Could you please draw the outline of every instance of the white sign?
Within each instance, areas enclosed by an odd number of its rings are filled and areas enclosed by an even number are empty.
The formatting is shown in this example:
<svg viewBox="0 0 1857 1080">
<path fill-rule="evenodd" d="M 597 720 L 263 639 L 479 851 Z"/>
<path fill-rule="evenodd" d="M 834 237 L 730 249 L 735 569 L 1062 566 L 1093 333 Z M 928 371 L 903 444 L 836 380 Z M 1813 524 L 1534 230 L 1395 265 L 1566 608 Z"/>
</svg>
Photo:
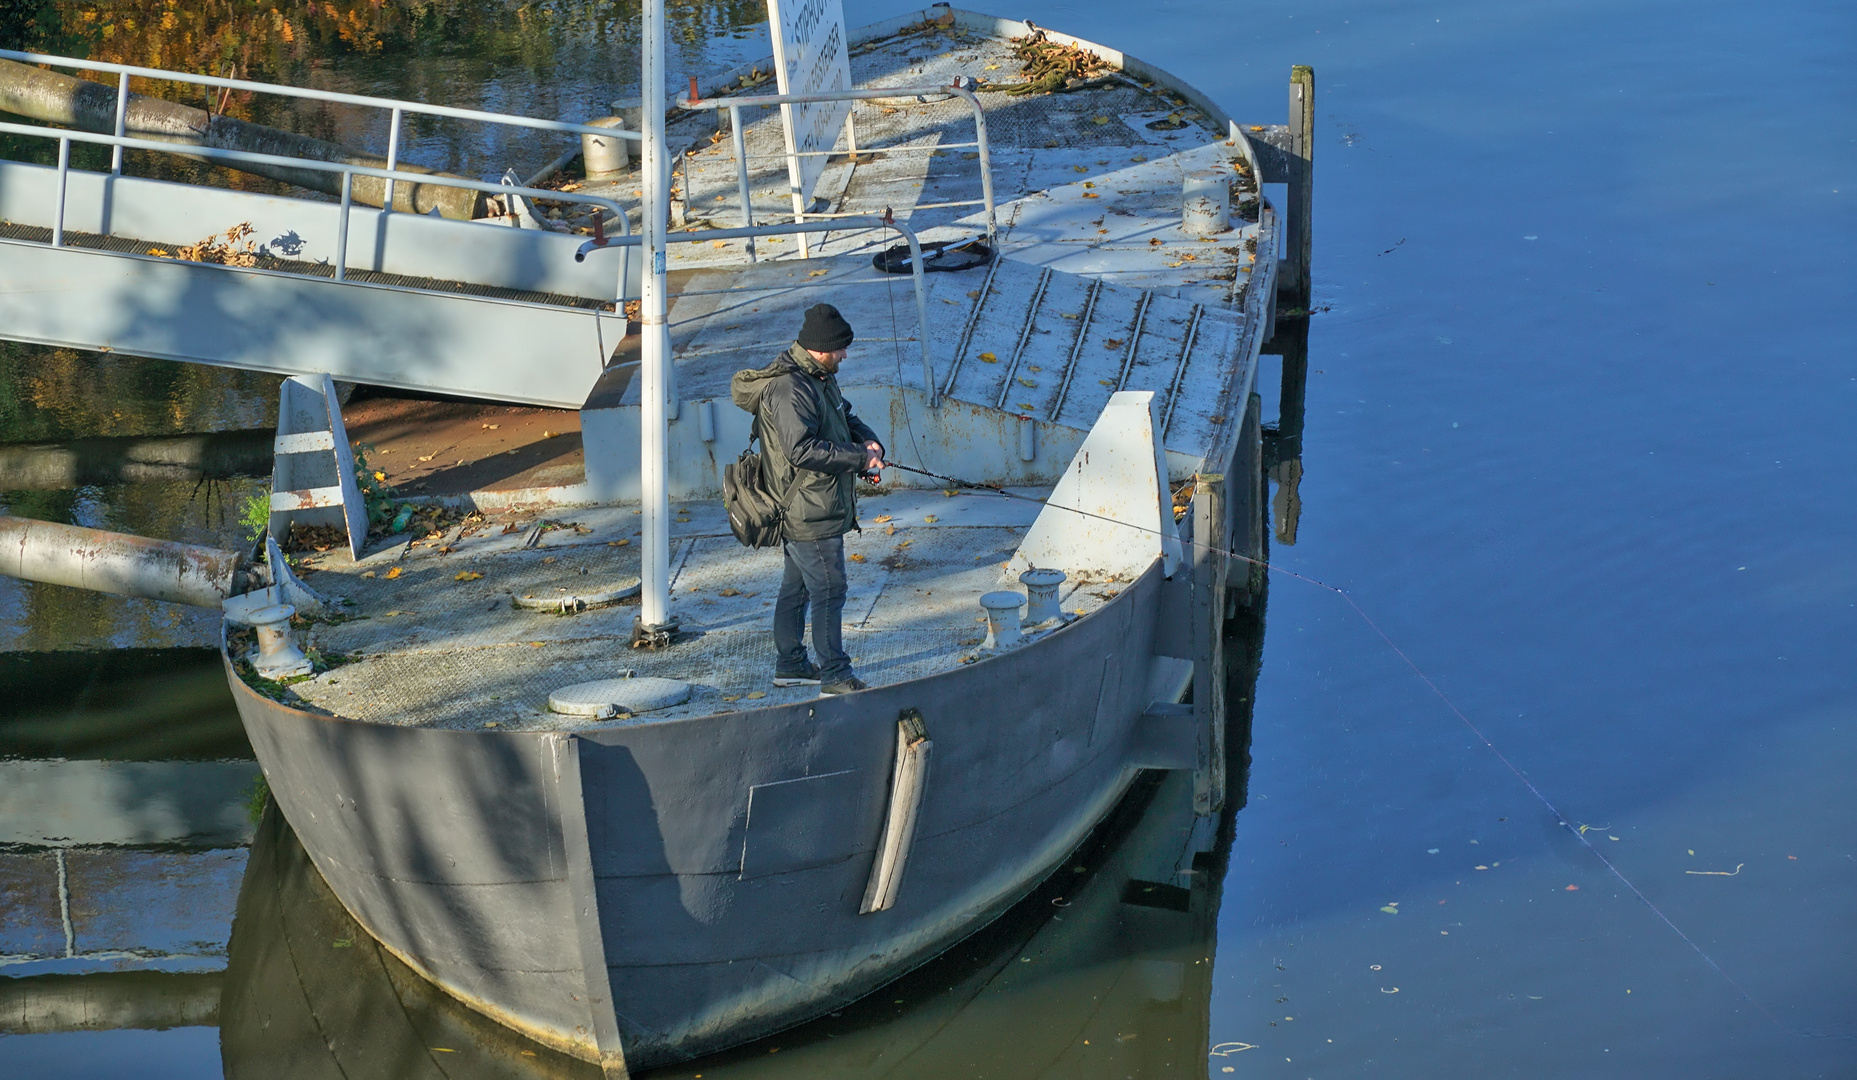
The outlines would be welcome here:
<svg viewBox="0 0 1857 1080">
<path fill-rule="evenodd" d="M 778 90 L 781 95 L 817 94 L 851 89 L 851 80 L 842 0 L 767 0 Z M 851 112 L 849 100 L 781 106 L 796 214 L 803 214 L 811 199 L 813 189 Z"/>
</svg>

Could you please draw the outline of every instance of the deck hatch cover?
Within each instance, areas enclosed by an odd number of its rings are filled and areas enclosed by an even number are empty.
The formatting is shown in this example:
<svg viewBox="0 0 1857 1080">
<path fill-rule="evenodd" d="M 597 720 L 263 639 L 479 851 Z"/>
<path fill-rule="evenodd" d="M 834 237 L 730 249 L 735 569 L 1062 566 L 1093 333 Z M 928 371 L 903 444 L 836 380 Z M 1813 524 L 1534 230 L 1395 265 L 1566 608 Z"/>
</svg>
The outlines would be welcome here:
<svg viewBox="0 0 1857 1080">
<path fill-rule="evenodd" d="M 801 870 L 848 859 L 862 846 L 858 841 L 872 830 L 861 827 L 865 817 L 864 792 L 856 769 L 751 786 L 740 874 L 742 880 Z"/>
</svg>

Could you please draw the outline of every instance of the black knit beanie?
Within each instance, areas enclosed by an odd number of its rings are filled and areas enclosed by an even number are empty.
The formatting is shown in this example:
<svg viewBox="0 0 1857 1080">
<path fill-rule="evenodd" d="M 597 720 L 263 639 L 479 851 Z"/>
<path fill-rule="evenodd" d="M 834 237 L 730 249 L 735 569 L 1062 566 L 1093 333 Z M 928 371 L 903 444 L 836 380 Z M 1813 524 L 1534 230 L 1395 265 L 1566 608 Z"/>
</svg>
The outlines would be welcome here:
<svg viewBox="0 0 1857 1080">
<path fill-rule="evenodd" d="M 805 312 L 804 322 L 797 339 L 799 345 L 813 352 L 828 353 L 848 348 L 855 338 L 852 328 L 835 307 L 829 304 L 822 303 L 813 306 Z"/>
</svg>

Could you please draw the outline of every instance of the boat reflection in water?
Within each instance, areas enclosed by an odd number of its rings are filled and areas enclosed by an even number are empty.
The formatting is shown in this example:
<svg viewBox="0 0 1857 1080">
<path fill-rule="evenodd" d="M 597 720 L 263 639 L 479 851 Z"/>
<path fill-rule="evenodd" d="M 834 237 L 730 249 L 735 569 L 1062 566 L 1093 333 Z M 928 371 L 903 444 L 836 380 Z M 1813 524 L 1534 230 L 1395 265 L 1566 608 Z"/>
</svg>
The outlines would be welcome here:
<svg viewBox="0 0 1857 1080">
<path fill-rule="evenodd" d="M 731 1051 L 652 1072 L 653 1077 L 758 1078 L 842 1077 L 941 1078 L 953 1076 L 1204 1077 L 1209 1046 L 1208 1011 L 1217 916 L 1235 815 L 1244 803 L 1251 709 L 1262 626 L 1241 616 L 1238 632 L 1228 640 L 1229 796 L 1222 815 L 1195 816 L 1192 772 L 1148 773 L 1060 870 L 1006 915 L 940 957 L 835 1014 Z M 379 947 L 340 907 L 273 803 L 258 828 L 238 905 L 220 1014 L 222 1052 L 227 1080 L 414 1080 L 420 1078 L 598 1078 L 598 1067 L 550 1051 L 459 1004 Z"/>
</svg>

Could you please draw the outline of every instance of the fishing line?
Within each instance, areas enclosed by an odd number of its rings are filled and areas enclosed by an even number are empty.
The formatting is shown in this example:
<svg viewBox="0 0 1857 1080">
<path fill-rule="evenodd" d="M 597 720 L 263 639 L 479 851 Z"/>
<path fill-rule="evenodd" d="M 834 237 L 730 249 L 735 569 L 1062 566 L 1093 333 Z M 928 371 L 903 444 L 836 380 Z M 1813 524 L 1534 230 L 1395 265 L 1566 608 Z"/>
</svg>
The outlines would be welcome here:
<svg viewBox="0 0 1857 1080">
<path fill-rule="evenodd" d="M 1764 1016 L 1787 1033 L 1797 1035 L 1742 986 L 1693 939 L 1680 928 L 1574 825 L 1558 809 L 1552 801 L 1534 784 L 1372 618 L 1345 589 L 1268 562 L 1194 540 L 1181 541 L 1175 533 L 1174 539 L 1211 553 L 1248 563 L 1310 584 L 1338 595 L 1472 734 L 1553 815 L 1554 820 L 1592 854 L 1635 897 Z M 884 465 L 969 489 L 990 491 L 1006 497 L 1064 510 L 1086 517 L 1167 538 L 1167 533 L 1076 508 L 1017 493 L 996 485 L 973 482 L 887 461 Z"/>
</svg>

